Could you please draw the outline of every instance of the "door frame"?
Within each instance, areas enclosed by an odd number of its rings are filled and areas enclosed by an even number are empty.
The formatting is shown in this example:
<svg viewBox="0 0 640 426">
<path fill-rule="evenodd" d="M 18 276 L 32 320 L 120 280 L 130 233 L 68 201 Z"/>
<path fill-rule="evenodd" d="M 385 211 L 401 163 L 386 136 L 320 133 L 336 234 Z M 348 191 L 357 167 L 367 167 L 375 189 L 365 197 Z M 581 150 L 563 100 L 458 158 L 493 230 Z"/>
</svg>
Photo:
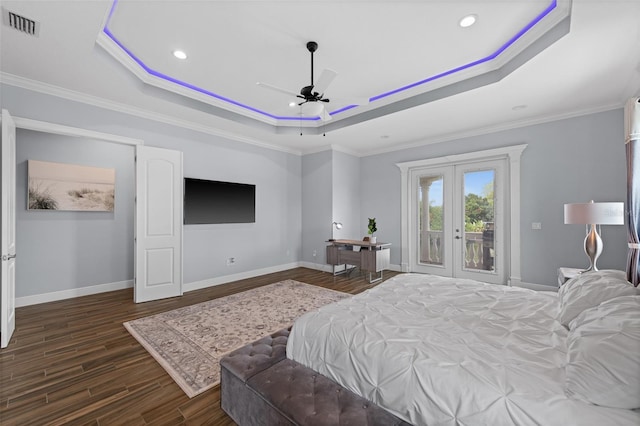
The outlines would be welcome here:
<svg viewBox="0 0 640 426">
<path fill-rule="evenodd" d="M 505 181 L 506 188 L 505 193 L 505 268 L 506 284 L 512 286 L 521 285 L 520 220 L 520 161 L 522 153 L 526 148 L 528 144 L 521 144 L 506 147 L 472 152 L 400 163 L 395 163 L 401 172 L 401 268 L 403 272 L 410 272 L 410 259 L 417 254 L 412 251 L 411 237 L 412 202 L 411 191 L 412 185 L 411 174 L 413 170 L 441 165 L 451 165 L 457 163 L 474 162 L 484 160 L 506 160 Z"/>
<path fill-rule="evenodd" d="M 37 120 L 21 117 L 12 116 L 16 129 L 21 129 L 66 136 L 75 137 L 80 137 L 120 144 L 129 145 L 134 148 L 131 155 L 135 156 L 135 146 L 144 145 L 144 140 L 133 138 L 90 130 Z M 16 146 L 21 142 L 16 136 Z M 133 280 L 131 280 L 129 287 L 133 287 Z M 131 212 L 135 220 L 136 212 Z M 16 304 L 16 308 L 22 305 Z M 15 191 L 15 187 L 12 189 Z"/>
</svg>

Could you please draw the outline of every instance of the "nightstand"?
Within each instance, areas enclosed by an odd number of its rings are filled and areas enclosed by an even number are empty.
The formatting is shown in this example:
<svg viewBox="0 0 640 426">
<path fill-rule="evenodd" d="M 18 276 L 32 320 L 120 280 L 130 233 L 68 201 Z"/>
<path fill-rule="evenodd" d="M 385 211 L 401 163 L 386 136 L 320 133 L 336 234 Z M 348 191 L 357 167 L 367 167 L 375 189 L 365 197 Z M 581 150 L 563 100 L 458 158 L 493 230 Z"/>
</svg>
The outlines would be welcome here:
<svg viewBox="0 0 640 426">
<path fill-rule="evenodd" d="M 558 287 L 560 287 L 570 279 L 575 277 L 579 275 L 579 274 L 585 270 L 582 269 L 563 267 L 558 268 Z"/>
</svg>

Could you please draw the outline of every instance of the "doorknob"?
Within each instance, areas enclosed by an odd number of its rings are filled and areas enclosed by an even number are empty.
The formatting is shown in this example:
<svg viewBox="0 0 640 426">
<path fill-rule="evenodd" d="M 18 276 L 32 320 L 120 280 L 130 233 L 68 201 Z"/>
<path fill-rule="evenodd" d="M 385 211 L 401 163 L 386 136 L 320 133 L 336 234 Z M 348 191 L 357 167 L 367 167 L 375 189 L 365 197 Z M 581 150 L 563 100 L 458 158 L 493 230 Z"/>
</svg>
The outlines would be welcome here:
<svg viewBox="0 0 640 426">
<path fill-rule="evenodd" d="M 12 254 L 14 255 L 4 255 L 2 256 L 2 260 L 5 261 L 12 260 L 10 259 L 16 258 L 16 254 Z"/>
<path fill-rule="evenodd" d="M 457 235 L 456 237 L 455 235 L 455 239 L 461 239 L 461 237 Z"/>
</svg>

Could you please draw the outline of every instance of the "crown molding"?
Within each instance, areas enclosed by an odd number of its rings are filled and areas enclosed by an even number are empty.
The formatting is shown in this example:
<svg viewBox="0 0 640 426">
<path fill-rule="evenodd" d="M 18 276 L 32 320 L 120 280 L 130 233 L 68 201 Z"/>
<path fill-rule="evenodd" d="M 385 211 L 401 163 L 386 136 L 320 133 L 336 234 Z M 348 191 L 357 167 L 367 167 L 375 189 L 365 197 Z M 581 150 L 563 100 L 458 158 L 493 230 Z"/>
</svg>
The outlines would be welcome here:
<svg viewBox="0 0 640 426">
<path fill-rule="evenodd" d="M 483 135 L 572 118 L 623 108 L 625 104 L 619 102 L 597 106 L 567 113 L 548 115 L 530 119 L 521 120 L 460 132 L 455 132 L 442 135 L 438 137 L 423 139 L 375 150 L 355 151 L 337 144 L 301 151 L 262 142 L 189 121 L 135 107 L 94 96 L 6 73 L 0 71 L 0 83 L 85 104 L 167 124 L 231 140 L 299 156 L 317 153 L 331 149 L 358 157 L 363 157 L 379 155 L 440 143 Z"/>
<path fill-rule="evenodd" d="M 348 148 L 342 146 L 338 144 L 332 144 L 330 147 L 333 151 L 337 151 L 345 154 L 357 157 L 362 157 L 362 154 L 358 152 Z"/>
<path fill-rule="evenodd" d="M 353 156 L 360 158 L 363 154 L 338 144 L 333 144 L 329 145 L 325 145 L 314 148 L 304 150 L 302 153 L 304 155 L 309 155 L 318 153 L 326 151 L 336 151 Z"/>
<path fill-rule="evenodd" d="M 407 143 L 377 150 L 368 151 L 359 155 L 362 157 L 371 156 L 400 151 L 408 149 L 417 148 L 428 145 L 452 141 L 510 130 L 572 118 L 623 108 L 625 104 L 617 103 L 613 103 L 561 114 L 549 115 L 528 119 L 514 121 L 497 125 L 474 129 L 469 131 L 457 132 L 450 133 L 436 137 Z"/>
<path fill-rule="evenodd" d="M 211 135 L 268 149 L 301 156 L 302 151 L 290 149 L 231 133 L 222 131 L 216 128 L 180 119 L 167 115 L 109 100 L 99 97 L 67 89 L 57 86 L 3 72 L 0 72 L 0 83 L 76 102 L 121 113 L 171 125 Z"/>
</svg>

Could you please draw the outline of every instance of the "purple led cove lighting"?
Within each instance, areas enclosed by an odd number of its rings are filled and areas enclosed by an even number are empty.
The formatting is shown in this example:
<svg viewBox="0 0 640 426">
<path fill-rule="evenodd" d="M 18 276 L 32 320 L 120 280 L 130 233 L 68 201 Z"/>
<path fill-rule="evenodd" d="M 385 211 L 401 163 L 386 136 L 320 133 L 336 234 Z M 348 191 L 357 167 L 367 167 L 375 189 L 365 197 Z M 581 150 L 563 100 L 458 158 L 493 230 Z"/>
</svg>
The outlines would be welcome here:
<svg viewBox="0 0 640 426">
<path fill-rule="evenodd" d="M 108 27 L 109 22 L 115 10 L 118 0 L 114 0 L 113 4 L 103 31 L 111 40 L 115 43 L 148 74 L 206 95 L 223 101 L 277 120 L 315 121 L 320 120 L 320 117 L 295 117 L 277 116 L 231 99 L 217 94 L 194 85 L 172 77 L 157 71 L 149 67 L 123 44 L 118 40 Z"/>
<path fill-rule="evenodd" d="M 338 114 L 345 111 L 358 107 L 358 105 L 354 105 L 349 105 L 331 112 L 329 114 L 331 115 Z"/>
<path fill-rule="evenodd" d="M 552 0 L 549 6 L 497 50 L 491 54 L 483 58 L 430 77 L 425 79 L 373 97 L 368 100 L 372 102 L 383 98 L 418 86 L 441 78 L 461 71 L 492 60 L 501 54 L 534 26 L 550 13 L 557 7 L 557 0 Z"/>
<path fill-rule="evenodd" d="M 149 74 L 156 77 L 206 95 L 246 109 L 275 119 L 293 119 L 294 117 L 283 117 L 273 115 L 269 113 L 220 95 L 186 82 L 180 80 L 159 72 L 147 66 L 125 46 L 105 27 L 104 33 L 108 36 L 129 56 L 141 67 Z M 321 117 L 295 117 L 295 120 L 319 120 Z"/>
<path fill-rule="evenodd" d="M 212 92 L 172 77 L 152 69 L 145 64 L 118 40 L 108 27 L 110 21 L 115 11 L 118 0 L 114 0 L 104 27 L 102 31 L 147 73 L 156 77 L 200 93 L 231 104 L 277 120 L 316 121 L 320 120 L 319 116 L 314 117 L 290 116 L 277 116 Z M 491 61 L 497 57 L 554 10 L 557 6 L 557 0 L 552 0 L 548 7 L 544 10 L 498 49 L 488 56 L 419 81 L 379 95 L 369 98 L 369 102 L 373 102 L 381 99 L 410 89 L 473 67 L 477 65 Z M 359 105 L 349 105 L 328 113 L 332 116 L 355 108 Z"/>
</svg>

